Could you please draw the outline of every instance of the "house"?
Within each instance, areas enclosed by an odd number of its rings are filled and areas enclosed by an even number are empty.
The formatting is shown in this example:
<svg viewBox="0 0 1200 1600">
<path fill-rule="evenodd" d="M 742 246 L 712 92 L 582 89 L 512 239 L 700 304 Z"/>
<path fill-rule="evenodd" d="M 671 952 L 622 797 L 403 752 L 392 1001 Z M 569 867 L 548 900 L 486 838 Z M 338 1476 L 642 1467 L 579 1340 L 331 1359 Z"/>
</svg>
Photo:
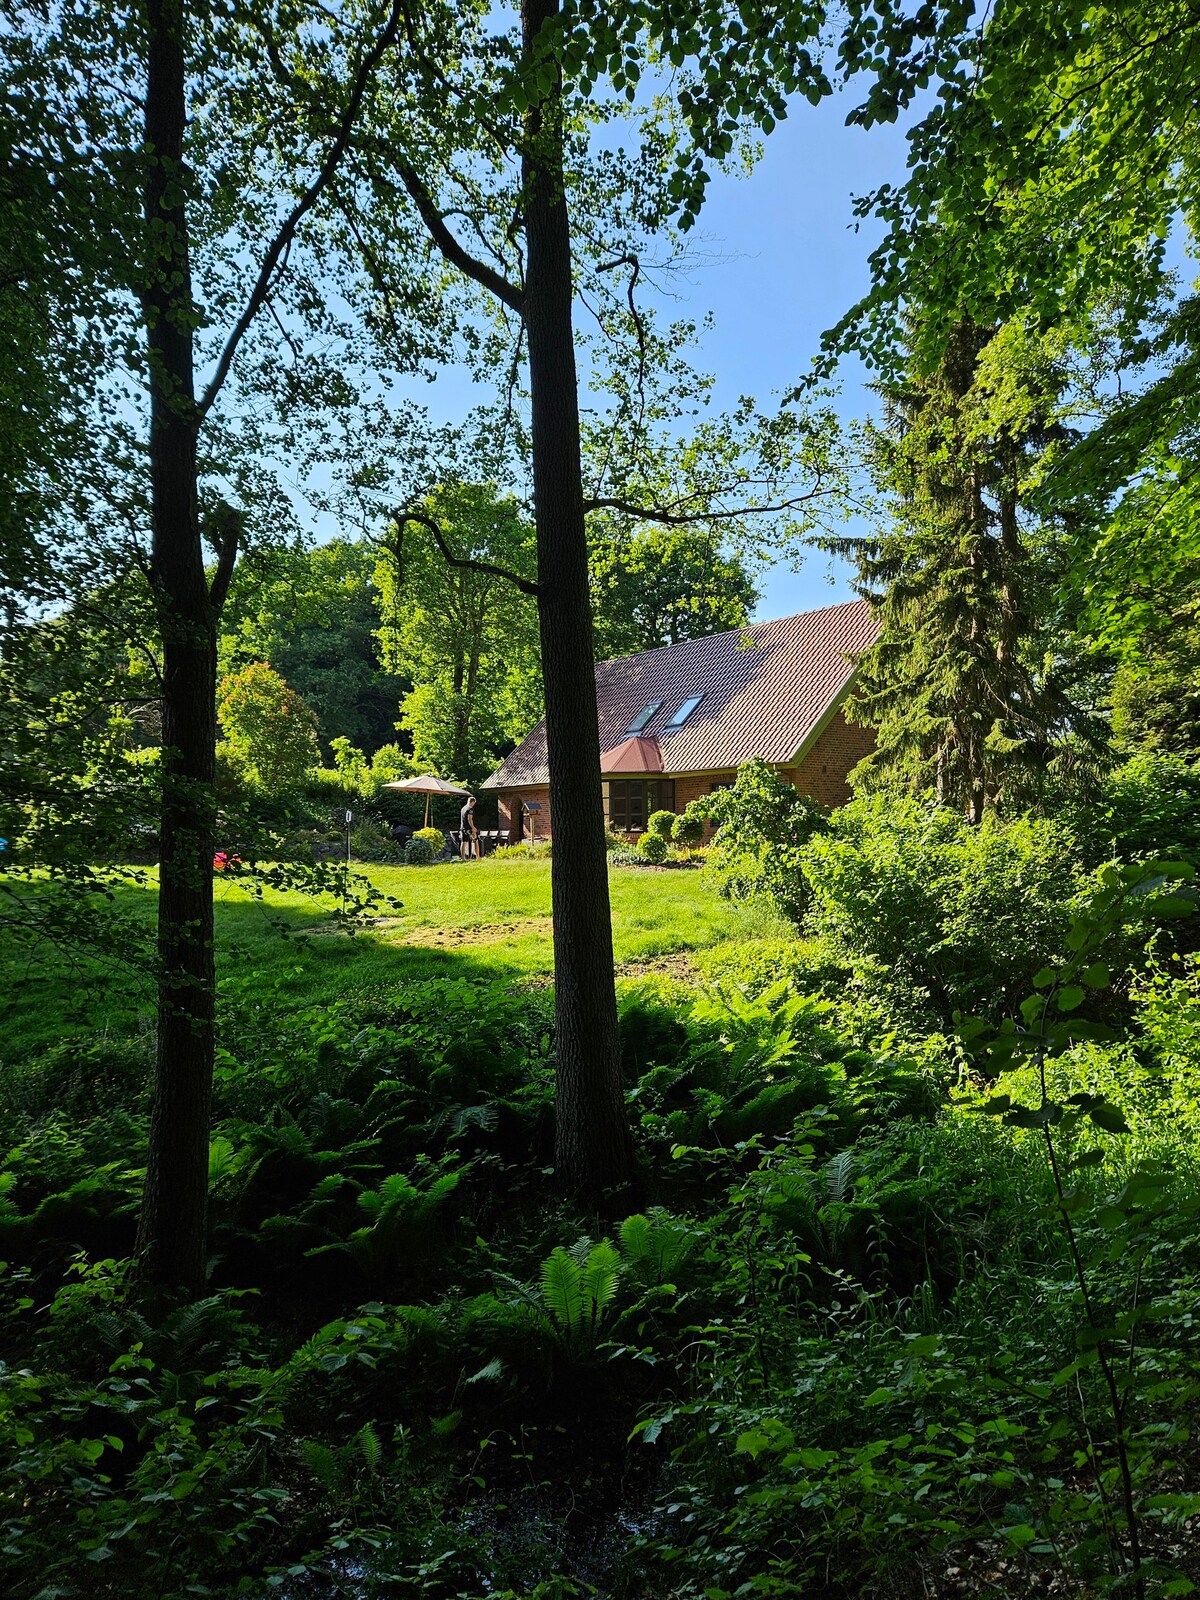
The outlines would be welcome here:
<svg viewBox="0 0 1200 1600">
<path fill-rule="evenodd" d="M 692 799 L 733 782 L 737 766 L 755 757 L 768 761 L 801 791 L 828 805 L 848 799 L 847 773 L 874 745 L 873 731 L 848 724 L 841 709 L 855 672 L 852 658 L 873 643 L 878 627 L 865 601 L 856 601 L 599 663 L 595 670 L 606 819 L 615 832 L 638 834 L 656 809 L 682 811 Z M 539 723 L 481 787 L 497 794 L 501 828 L 511 839 L 551 837 L 545 723 Z"/>
</svg>

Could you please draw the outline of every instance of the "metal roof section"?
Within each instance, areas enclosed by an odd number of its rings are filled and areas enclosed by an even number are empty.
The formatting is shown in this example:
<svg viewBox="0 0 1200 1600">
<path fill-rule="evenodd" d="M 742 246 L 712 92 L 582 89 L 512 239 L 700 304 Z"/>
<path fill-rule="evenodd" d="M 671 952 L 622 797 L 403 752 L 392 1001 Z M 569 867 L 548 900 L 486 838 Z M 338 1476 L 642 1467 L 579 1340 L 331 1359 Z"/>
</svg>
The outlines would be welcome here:
<svg viewBox="0 0 1200 1600">
<path fill-rule="evenodd" d="M 627 729 L 654 700 L 661 703 L 639 734 L 658 743 L 664 773 L 729 771 L 755 757 L 780 765 L 789 764 L 829 719 L 855 672 L 854 658 L 874 642 L 878 627 L 866 601 L 859 600 L 596 664 L 596 681 L 601 753 L 610 752 L 627 739 Z M 547 783 L 546 734 L 543 720 L 481 786 L 485 789 L 517 788 Z M 683 706 L 698 697 L 698 703 L 678 729 L 669 726 Z"/>
</svg>

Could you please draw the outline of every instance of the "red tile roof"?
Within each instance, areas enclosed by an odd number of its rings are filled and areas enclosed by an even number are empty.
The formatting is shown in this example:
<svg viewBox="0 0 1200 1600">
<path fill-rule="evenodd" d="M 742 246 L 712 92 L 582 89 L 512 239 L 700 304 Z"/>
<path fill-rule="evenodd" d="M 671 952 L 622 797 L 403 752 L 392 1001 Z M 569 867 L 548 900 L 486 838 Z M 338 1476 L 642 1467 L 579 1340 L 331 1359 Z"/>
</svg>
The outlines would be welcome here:
<svg viewBox="0 0 1200 1600">
<path fill-rule="evenodd" d="M 656 739 L 636 736 L 628 738 L 613 749 L 601 755 L 600 766 L 602 772 L 616 774 L 629 774 L 643 772 L 660 772 L 664 770 L 660 747 Z"/>
<path fill-rule="evenodd" d="M 601 753 L 612 751 L 628 739 L 628 730 L 637 715 L 657 699 L 663 703 L 643 731 L 647 741 L 657 740 L 665 773 L 727 771 L 756 756 L 780 765 L 790 762 L 845 691 L 853 672 L 853 658 L 874 642 L 878 627 L 866 602 L 860 600 L 596 664 L 596 679 Z M 481 787 L 494 790 L 545 784 L 548 780 L 545 722 L 540 722 Z M 679 731 L 667 732 L 672 716 L 687 699 L 704 696 Z"/>
</svg>

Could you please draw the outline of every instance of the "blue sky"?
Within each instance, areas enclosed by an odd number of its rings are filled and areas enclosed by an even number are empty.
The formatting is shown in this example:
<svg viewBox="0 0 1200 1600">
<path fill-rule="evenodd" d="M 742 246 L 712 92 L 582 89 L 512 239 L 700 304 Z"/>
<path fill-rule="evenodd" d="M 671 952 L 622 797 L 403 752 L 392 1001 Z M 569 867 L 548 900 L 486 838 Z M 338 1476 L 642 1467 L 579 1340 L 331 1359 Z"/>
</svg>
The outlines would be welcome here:
<svg viewBox="0 0 1200 1600">
<path fill-rule="evenodd" d="M 701 322 L 710 312 L 714 322 L 694 353 L 695 365 L 716 375 L 718 404 L 732 404 L 743 394 L 752 395 L 767 409 L 773 392 L 788 391 L 808 369 L 823 334 L 868 288 L 867 256 L 880 231 L 868 223 L 855 232 L 852 197 L 904 176 L 906 147 L 901 127 L 847 128 L 843 120 L 856 97 L 853 93 L 831 98 L 814 108 L 801 101 L 765 143 L 763 157 L 748 177 L 714 176 L 693 239 L 702 263 L 686 279 L 673 278 L 671 314 Z M 761 621 L 851 598 L 847 568 L 816 551 L 797 572 L 780 565 L 760 579 L 762 596 L 755 616 Z M 448 421 L 458 418 L 480 398 L 464 371 L 449 368 L 431 385 L 413 384 L 413 397 Z M 848 418 L 865 416 L 874 407 L 860 368 L 850 365 L 841 373 L 839 407 Z"/>
<path fill-rule="evenodd" d="M 867 131 L 843 126 L 852 97 L 845 94 L 813 108 L 801 103 L 767 140 L 763 159 L 747 179 L 715 178 L 698 230 L 721 260 L 696 272 L 687 309 L 695 317 L 711 310 L 715 324 L 703 344 L 699 363 L 717 375 L 720 398 L 728 402 L 745 392 L 764 400 L 772 390 L 786 390 L 806 371 L 823 334 L 869 286 L 867 258 L 880 230 L 867 224 L 854 232 L 853 196 L 904 175 L 906 147 L 902 128 L 887 125 Z M 815 552 L 798 572 L 780 566 L 767 574 L 757 615 L 763 620 L 850 598 L 846 568 Z M 840 408 L 847 417 L 865 416 L 874 406 L 857 363 L 841 372 Z"/>
</svg>

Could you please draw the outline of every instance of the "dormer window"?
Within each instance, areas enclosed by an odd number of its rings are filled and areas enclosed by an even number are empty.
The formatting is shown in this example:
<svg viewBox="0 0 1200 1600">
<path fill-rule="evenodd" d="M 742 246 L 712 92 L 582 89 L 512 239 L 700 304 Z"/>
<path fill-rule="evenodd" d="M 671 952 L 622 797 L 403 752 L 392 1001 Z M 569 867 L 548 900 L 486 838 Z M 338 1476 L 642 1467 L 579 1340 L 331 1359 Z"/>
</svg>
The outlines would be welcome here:
<svg viewBox="0 0 1200 1600">
<path fill-rule="evenodd" d="M 657 713 L 663 702 L 660 700 L 656 700 L 643 709 L 630 724 L 627 730 L 627 736 L 637 735 L 645 729 Z"/>
<path fill-rule="evenodd" d="M 699 705 L 704 697 L 702 693 L 686 700 L 673 715 L 667 725 L 665 731 L 669 733 L 677 730 L 683 726 Z"/>
</svg>

